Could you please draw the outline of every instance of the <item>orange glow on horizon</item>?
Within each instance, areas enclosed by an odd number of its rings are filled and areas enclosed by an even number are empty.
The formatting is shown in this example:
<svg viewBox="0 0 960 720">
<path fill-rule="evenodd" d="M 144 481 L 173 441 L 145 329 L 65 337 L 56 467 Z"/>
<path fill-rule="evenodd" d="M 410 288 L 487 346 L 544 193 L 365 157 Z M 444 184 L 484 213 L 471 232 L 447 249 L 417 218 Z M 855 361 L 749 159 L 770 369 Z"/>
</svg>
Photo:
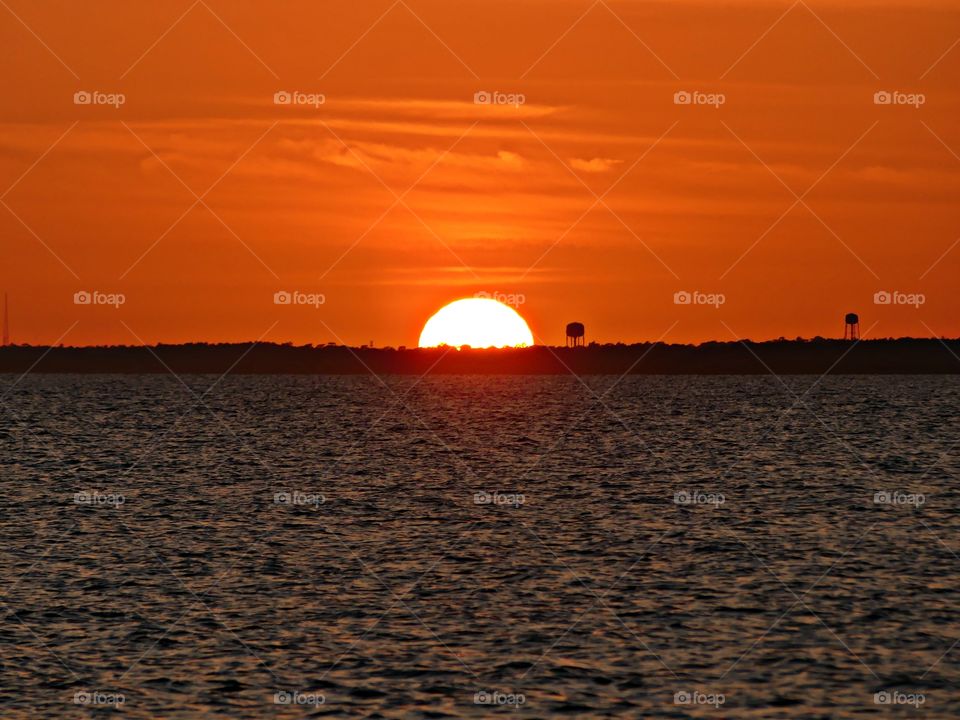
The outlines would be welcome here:
<svg viewBox="0 0 960 720">
<path fill-rule="evenodd" d="M 427 0 L 326 3 L 292 0 L 280 8 L 258 0 L 138 3 L 104 0 L 96 8 L 45 0 L 12 0 L 0 12 L 2 151 L 0 155 L 0 293 L 7 292 L 13 343 L 78 345 L 246 341 L 415 346 L 425 318 L 451 299 L 485 291 L 526 297 L 523 312 L 542 344 L 563 345 L 565 323 L 581 319 L 591 341 L 632 343 L 842 336 L 844 313 L 859 313 L 865 337 L 960 336 L 955 280 L 960 274 L 960 115 L 959 5 L 945 0 L 819 0 L 815 8 L 773 0 L 728 4 L 705 0 L 653 4 L 615 0 L 591 8 L 581 0 Z M 125 297 L 121 305 L 74 303 L 77 293 Z M 877 293 L 924 298 L 923 304 L 877 303 Z M 325 297 L 325 302 L 276 304 L 276 294 Z M 678 296 L 724 298 L 724 303 L 676 303 Z"/>
</svg>

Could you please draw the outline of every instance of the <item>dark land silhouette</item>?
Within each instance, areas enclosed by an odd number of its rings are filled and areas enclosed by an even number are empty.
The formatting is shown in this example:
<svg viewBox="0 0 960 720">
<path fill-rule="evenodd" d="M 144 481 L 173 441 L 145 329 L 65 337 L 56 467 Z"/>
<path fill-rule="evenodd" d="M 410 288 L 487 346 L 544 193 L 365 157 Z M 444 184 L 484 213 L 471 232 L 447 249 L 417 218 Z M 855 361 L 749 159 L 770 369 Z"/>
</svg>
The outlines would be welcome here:
<svg viewBox="0 0 960 720">
<path fill-rule="evenodd" d="M 770 374 L 943 374 L 960 373 L 960 339 L 917 339 L 911 338 L 852 341 L 816 338 L 795 340 L 708 342 L 697 345 L 646 343 L 630 344 L 593 344 L 577 348 L 540 346 L 514 349 L 386 348 L 250 343 L 80 347 L 10 346 L 0 348 L 0 373 L 134 373 L 333 374 L 565 374 Z"/>
</svg>

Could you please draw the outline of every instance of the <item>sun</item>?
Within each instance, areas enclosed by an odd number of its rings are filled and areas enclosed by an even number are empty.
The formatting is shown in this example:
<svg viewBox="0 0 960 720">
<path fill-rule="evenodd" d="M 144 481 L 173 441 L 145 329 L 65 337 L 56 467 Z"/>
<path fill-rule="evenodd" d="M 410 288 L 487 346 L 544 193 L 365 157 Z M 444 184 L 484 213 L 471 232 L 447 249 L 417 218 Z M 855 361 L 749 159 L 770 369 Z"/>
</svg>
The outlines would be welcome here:
<svg viewBox="0 0 960 720">
<path fill-rule="evenodd" d="M 501 347 L 524 347 L 533 345 L 533 336 L 525 320 L 513 308 L 496 300 L 480 298 L 466 298 L 449 303 L 430 318 L 425 325 L 419 340 L 419 347 L 433 347 L 444 345 L 458 348 L 465 345 L 477 348 Z"/>
</svg>

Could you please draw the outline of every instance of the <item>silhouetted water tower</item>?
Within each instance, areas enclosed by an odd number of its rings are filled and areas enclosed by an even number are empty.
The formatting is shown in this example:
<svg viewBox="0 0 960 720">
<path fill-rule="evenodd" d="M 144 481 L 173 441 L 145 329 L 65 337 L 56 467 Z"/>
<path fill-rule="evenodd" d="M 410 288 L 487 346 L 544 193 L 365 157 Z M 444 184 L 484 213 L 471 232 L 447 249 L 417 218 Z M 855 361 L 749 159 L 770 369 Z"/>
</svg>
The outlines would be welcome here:
<svg viewBox="0 0 960 720">
<path fill-rule="evenodd" d="M 584 346 L 585 329 L 583 324 L 579 322 L 572 322 L 566 325 L 566 343 L 567 347 L 580 347 Z"/>
<path fill-rule="evenodd" d="M 855 340 L 860 340 L 860 335 L 859 316 L 855 313 L 847 313 L 845 316 L 844 339 Z"/>
</svg>

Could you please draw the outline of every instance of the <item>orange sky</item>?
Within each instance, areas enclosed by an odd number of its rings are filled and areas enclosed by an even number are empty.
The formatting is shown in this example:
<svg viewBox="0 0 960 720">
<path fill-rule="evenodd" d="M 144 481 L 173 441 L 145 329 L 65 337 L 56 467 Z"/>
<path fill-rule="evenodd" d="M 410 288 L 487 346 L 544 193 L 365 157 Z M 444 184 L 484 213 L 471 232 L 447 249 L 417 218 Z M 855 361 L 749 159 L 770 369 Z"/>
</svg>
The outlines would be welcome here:
<svg viewBox="0 0 960 720">
<path fill-rule="evenodd" d="M 700 340 L 838 335 L 844 311 L 857 310 L 870 336 L 960 336 L 956 280 L 960 256 L 960 8 L 956 2 L 787 2 L 502 0 L 367 0 L 356 2 L 210 0 L 158 2 L 6 0 L 0 6 L 0 123 L 0 288 L 9 292 L 14 342 L 80 344 L 254 340 L 413 346 L 426 319 L 446 302 L 482 291 L 518 296 L 537 342 L 562 343 L 565 322 L 584 322 L 588 341 Z M 278 290 L 323 294 L 320 308 L 275 305 Z M 478 90 L 524 94 L 525 104 L 501 107 L 473 103 Z M 75 305 L 76 291 L 124 294 L 122 307 Z M 273 104 L 277 90 L 325 95 L 319 107 Z M 120 107 L 74 104 L 76 91 L 124 94 Z M 677 291 L 723 294 L 723 306 L 674 304 Z M 923 294 L 922 306 L 874 304 L 877 291 Z M 877 91 L 922 94 L 922 106 L 874 104 Z M 677 91 L 723 94 L 723 105 L 677 105 Z"/>
</svg>

